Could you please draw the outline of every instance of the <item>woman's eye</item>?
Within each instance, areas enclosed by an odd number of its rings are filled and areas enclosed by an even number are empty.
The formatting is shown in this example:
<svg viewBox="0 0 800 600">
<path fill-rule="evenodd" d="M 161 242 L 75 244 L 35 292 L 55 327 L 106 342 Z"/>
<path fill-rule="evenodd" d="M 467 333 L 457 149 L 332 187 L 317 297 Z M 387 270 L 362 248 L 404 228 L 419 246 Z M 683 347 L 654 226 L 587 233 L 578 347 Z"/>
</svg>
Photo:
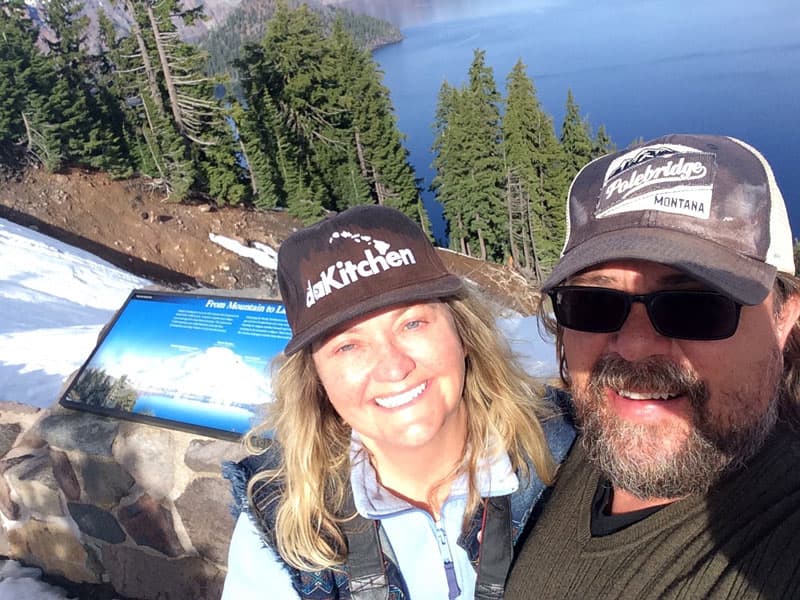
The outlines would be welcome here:
<svg viewBox="0 0 800 600">
<path fill-rule="evenodd" d="M 423 325 L 423 320 L 419 319 L 415 319 L 410 321 L 406 323 L 405 328 L 408 329 L 417 329 Z"/>
<path fill-rule="evenodd" d="M 351 343 L 346 343 L 341 345 L 336 349 L 336 353 L 343 353 L 351 351 L 356 348 L 355 344 Z"/>
</svg>

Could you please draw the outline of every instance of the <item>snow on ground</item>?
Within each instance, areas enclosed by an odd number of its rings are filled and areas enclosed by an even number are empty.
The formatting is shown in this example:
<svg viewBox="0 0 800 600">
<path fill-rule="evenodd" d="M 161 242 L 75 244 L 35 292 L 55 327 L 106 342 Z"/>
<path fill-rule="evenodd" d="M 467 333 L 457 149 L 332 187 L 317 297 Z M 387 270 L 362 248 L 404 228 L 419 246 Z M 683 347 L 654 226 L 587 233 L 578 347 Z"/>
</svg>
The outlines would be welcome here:
<svg viewBox="0 0 800 600">
<path fill-rule="evenodd" d="M 55 403 L 64 380 L 84 362 L 93 349 L 100 331 L 123 303 L 132 289 L 146 287 L 150 282 L 119 269 L 91 254 L 0 218 L 0 399 L 45 408 Z M 499 322 L 530 371 L 539 376 L 554 376 L 557 371 L 551 345 L 540 341 L 536 318 L 506 317 Z M 17 561 L 0 561 L 0 600 L 60 600 L 67 598 L 66 593 L 39 580 L 40 570 L 23 567 Z M 216 235 L 214 242 L 250 258 L 268 268 L 274 268 L 275 250 L 266 247 L 250 248 Z"/>
<path fill-rule="evenodd" d="M 9 560 L 0 562 L 0 600 L 58 600 L 73 599 L 64 590 L 46 583 L 40 580 L 41 573 L 40 569 L 24 567 L 16 561 Z"/>
</svg>

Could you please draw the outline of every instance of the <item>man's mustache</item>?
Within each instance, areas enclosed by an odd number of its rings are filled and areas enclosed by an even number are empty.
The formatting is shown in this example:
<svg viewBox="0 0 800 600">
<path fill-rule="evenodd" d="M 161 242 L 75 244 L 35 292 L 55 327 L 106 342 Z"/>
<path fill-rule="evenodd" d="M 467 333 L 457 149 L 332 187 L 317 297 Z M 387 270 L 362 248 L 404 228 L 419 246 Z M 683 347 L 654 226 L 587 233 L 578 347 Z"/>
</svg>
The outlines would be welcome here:
<svg viewBox="0 0 800 600">
<path fill-rule="evenodd" d="M 664 356 L 650 356 L 638 361 L 629 361 L 616 354 L 610 354 L 602 357 L 596 362 L 590 374 L 589 383 L 590 391 L 600 393 L 607 387 L 616 390 L 639 391 L 674 395 L 688 395 L 693 404 L 701 401 L 706 395 L 706 385 L 691 371 Z"/>
</svg>

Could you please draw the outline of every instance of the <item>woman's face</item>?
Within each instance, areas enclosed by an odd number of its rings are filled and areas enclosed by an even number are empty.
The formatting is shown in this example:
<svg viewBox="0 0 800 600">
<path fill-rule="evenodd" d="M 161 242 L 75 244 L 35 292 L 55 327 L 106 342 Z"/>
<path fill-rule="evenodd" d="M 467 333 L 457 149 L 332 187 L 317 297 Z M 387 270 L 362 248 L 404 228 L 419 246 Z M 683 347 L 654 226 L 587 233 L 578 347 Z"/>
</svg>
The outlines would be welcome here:
<svg viewBox="0 0 800 600">
<path fill-rule="evenodd" d="M 453 318 L 446 304 L 437 301 L 391 307 L 352 321 L 343 329 L 313 346 L 312 355 L 320 379 L 335 410 L 358 433 L 369 450 L 385 454 L 416 449 L 440 450 L 449 453 L 462 450 L 466 432 L 466 421 L 462 400 L 462 393 L 465 376 L 465 352 L 455 327 Z"/>
</svg>

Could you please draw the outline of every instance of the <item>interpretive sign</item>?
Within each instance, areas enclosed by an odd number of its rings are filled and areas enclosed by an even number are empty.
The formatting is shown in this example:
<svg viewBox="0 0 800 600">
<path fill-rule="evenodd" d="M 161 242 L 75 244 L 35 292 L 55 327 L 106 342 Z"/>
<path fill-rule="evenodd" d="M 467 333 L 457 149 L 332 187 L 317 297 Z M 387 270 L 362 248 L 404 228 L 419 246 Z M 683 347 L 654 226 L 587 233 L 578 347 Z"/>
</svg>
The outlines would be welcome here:
<svg viewBox="0 0 800 600">
<path fill-rule="evenodd" d="M 67 388 L 60 401 L 64 406 L 181 429 L 187 429 L 213 436 L 231 439 L 241 436 L 259 419 L 262 406 L 271 400 L 269 361 L 283 350 L 291 334 L 281 302 L 184 293 L 170 293 L 135 290 L 130 295 L 102 336 L 94 350 Z"/>
</svg>

